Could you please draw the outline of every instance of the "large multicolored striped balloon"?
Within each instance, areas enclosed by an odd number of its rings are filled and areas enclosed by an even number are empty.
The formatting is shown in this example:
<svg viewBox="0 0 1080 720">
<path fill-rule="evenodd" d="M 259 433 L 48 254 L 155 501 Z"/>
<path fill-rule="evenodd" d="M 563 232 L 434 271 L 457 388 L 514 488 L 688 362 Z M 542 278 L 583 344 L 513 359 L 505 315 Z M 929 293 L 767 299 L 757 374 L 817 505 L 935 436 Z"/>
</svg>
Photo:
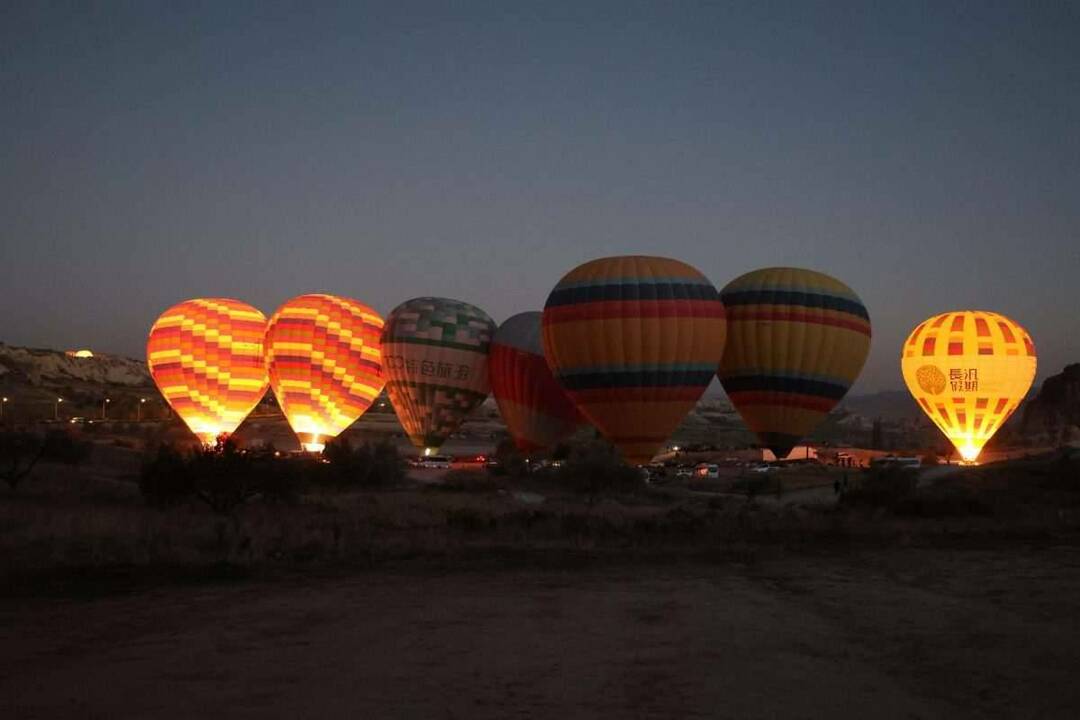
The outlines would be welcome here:
<svg viewBox="0 0 1080 720">
<path fill-rule="evenodd" d="M 631 463 L 647 463 L 664 444 L 709 385 L 723 353 L 725 338 L 725 313 L 715 288 L 701 272 L 678 260 L 644 256 L 627 256 L 598 259 L 579 266 L 564 276 L 549 295 L 542 318 L 545 355 L 553 373 L 580 410 Z"/>
<path fill-rule="evenodd" d="M 167 402 L 204 445 L 212 445 L 219 435 L 232 433 L 265 395 L 268 381 L 263 356 L 263 340 L 267 319 L 259 310 L 241 301 L 225 298 L 188 299 L 169 308 L 152 325 L 147 344 L 147 359 L 150 374 Z"/>
<path fill-rule="evenodd" d="M 266 361 L 271 386 L 282 410 L 305 450 L 316 452 L 322 450 L 326 440 L 334 438 L 353 423 L 369 408 L 385 384 L 380 338 L 384 321 L 373 309 L 355 300 L 327 294 L 307 294 L 288 300 L 271 316 L 266 333 Z"/>
<path fill-rule="evenodd" d="M 541 335 L 542 312 L 526 312 L 512 316 L 499 326 L 490 349 L 489 374 L 492 393 L 498 405 L 501 416 L 519 450 L 528 453 L 552 447 L 572 434 L 584 421 L 573 402 L 555 379 L 544 357 Z"/>
<path fill-rule="evenodd" d="M 966 462 L 974 462 L 987 442 L 1017 408 L 1029 389 L 1036 374 L 1037 360 L 1033 341 L 1025 329 L 1013 320 L 997 313 L 980 311 L 954 311 L 937 315 L 921 323 L 909 336 L 903 346 L 901 361 L 902 374 L 909 389 L 924 411 L 954 445 Z"/>
<path fill-rule="evenodd" d="M 760 269 L 738 277 L 720 291 L 728 316 L 728 340 L 718 375 L 730 399 L 758 440 L 781 460 L 820 423 L 845 394 L 860 373 L 870 347 L 871 325 L 866 308 L 853 290 L 835 278 L 810 270 L 783 267 Z"/>
<path fill-rule="evenodd" d="M 387 393 L 412 444 L 428 453 L 436 452 L 472 411 L 483 402 L 489 392 L 488 355 L 495 324 L 484 311 L 467 303 L 446 298 L 423 297 L 405 301 L 389 314 L 382 336 L 384 359 L 388 379 Z"/>
</svg>

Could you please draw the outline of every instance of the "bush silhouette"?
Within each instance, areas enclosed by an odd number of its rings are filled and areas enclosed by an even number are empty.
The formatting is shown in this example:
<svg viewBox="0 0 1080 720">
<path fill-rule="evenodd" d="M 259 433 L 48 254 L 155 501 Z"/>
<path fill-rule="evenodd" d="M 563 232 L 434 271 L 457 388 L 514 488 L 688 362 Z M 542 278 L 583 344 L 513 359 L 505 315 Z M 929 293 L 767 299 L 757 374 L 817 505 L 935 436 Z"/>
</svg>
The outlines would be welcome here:
<svg viewBox="0 0 1080 720">
<path fill-rule="evenodd" d="M 554 480 L 565 488 L 588 496 L 590 505 L 600 494 L 630 492 L 643 488 L 644 483 L 640 471 L 623 463 L 617 450 L 605 441 L 596 440 L 583 445 L 575 446 L 554 474 Z"/>
<path fill-rule="evenodd" d="M 323 456 L 296 455 L 280 456 L 271 445 L 246 450 L 238 447 L 231 439 L 221 438 L 213 448 L 184 453 L 169 445 L 161 445 L 156 454 L 144 464 L 140 477 L 140 490 L 150 505 L 164 507 L 197 498 L 219 513 L 226 514 L 255 497 L 271 503 L 293 503 L 307 490 L 386 486 L 399 481 L 404 477 L 403 464 L 394 446 L 387 443 L 367 444 L 353 449 L 346 440 L 329 443 Z"/>
</svg>

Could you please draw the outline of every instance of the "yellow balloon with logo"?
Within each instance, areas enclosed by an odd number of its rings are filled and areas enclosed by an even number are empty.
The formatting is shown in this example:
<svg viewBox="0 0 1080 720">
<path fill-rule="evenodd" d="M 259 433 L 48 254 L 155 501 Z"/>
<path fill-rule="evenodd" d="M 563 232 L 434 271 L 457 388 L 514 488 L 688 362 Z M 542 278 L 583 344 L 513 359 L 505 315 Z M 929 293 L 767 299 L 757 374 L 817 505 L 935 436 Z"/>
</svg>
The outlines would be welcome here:
<svg viewBox="0 0 1080 720">
<path fill-rule="evenodd" d="M 901 360 L 902 373 L 909 390 L 923 410 L 953 444 L 965 462 L 974 463 L 985 445 L 1016 409 L 1027 393 L 1035 377 L 1037 362 L 1034 343 L 1024 328 L 1006 316 L 987 311 L 951 311 L 931 317 L 914 329 L 903 345 Z"/>
</svg>

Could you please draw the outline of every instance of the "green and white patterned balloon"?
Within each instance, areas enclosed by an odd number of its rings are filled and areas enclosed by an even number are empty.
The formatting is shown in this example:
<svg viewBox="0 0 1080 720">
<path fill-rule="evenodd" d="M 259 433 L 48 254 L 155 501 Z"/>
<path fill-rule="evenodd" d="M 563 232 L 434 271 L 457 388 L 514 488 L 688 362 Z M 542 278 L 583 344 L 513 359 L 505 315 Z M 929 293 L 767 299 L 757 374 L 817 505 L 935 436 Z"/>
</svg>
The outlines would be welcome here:
<svg viewBox="0 0 1080 720">
<path fill-rule="evenodd" d="M 495 332 L 495 323 L 482 309 L 467 303 L 447 298 L 423 297 L 406 301 L 394 309 L 387 318 L 382 337 L 383 368 L 388 378 L 387 392 L 405 430 L 416 447 L 435 452 L 487 396 L 489 389 L 487 362 L 490 342 Z"/>
</svg>

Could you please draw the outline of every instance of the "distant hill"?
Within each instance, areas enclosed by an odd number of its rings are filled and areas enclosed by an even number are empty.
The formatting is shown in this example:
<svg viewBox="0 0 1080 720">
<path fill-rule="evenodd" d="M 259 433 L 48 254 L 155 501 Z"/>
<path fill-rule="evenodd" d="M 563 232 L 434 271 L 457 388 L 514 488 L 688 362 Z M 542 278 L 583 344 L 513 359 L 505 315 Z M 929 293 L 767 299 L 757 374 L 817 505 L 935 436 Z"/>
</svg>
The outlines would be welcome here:
<svg viewBox="0 0 1080 720">
<path fill-rule="evenodd" d="M 879 418 L 886 421 L 918 420 L 922 418 L 923 414 L 917 403 L 907 390 L 894 390 L 843 398 L 839 406 L 841 410 L 870 419 Z"/>
<path fill-rule="evenodd" d="M 54 387 L 74 382 L 133 387 L 146 386 L 152 383 L 144 361 L 116 355 L 96 354 L 91 357 L 74 357 L 61 351 L 10 346 L 0 343 L 0 382 L 6 387 L 10 385 L 22 385 L 38 387 Z"/>
<path fill-rule="evenodd" d="M 158 398 L 144 361 L 116 355 L 96 354 L 91 357 L 74 357 L 62 351 L 11 346 L 0 343 L 0 394 L 9 399 L 4 408 L 4 416 L 7 423 L 48 419 L 55 415 L 69 417 L 80 415 L 100 417 L 105 397 L 110 399 L 110 417 L 136 416 L 135 405 L 141 397 Z M 144 408 L 152 415 L 160 410 L 156 402 Z M 57 397 L 63 397 L 63 406 L 54 410 L 53 405 Z"/>
</svg>

